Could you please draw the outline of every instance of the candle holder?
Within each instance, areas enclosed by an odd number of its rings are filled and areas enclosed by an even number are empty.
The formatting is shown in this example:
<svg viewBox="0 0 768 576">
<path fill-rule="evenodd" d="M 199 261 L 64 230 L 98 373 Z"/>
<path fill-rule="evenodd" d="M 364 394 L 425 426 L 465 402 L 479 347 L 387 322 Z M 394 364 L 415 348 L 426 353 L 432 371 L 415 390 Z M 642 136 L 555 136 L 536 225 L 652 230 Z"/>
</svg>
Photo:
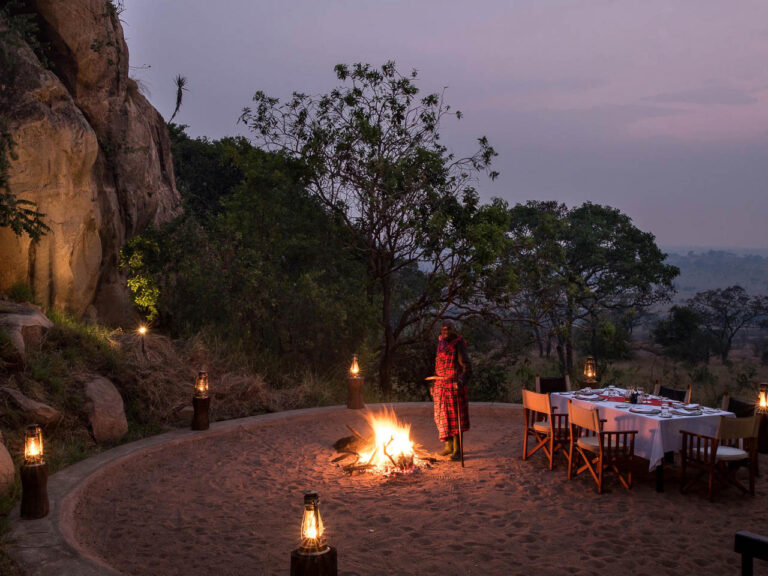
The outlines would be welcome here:
<svg viewBox="0 0 768 576">
<path fill-rule="evenodd" d="M 291 552 L 291 563 L 290 576 L 337 576 L 338 572 L 337 563 L 337 552 L 335 548 L 327 544 L 324 533 L 324 528 L 319 509 L 319 497 L 317 492 L 309 492 L 304 494 L 304 510 L 301 528 L 301 546 Z"/>
<path fill-rule="evenodd" d="M 760 385 L 756 407 L 755 411 L 759 414 L 768 414 L 768 383 L 761 383 Z"/>
<path fill-rule="evenodd" d="M 348 383 L 347 408 L 352 409 L 364 409 L 364 404 L 362 396 L 362 391 L 364 383 L 364 379 L 360 374 L 360 370 L 357 355 L 354 355 L 352 363 L 349 370 Z"/>
<path fill-rule="evenodd" d="M 41 518 L 47 516 L 49 512 L 49 503 L 47 489 L 48 467 L 44 460 L 42 433 L 40 426 L 36 424 L 28 425 L 25 432 L 24 453 L 24 461 L 20 469 L 22 486 L 21 517 L 31 519 Z"/>
<path fill-rule="evenodd" d="M 208 372 L 200 370 L 196 379 L 193 400 L 193 407 L 194 411 L 191 426 L 191 430 L 205 430 L 209 428 L 209 410 L 210 404 Z"/>
</svg>

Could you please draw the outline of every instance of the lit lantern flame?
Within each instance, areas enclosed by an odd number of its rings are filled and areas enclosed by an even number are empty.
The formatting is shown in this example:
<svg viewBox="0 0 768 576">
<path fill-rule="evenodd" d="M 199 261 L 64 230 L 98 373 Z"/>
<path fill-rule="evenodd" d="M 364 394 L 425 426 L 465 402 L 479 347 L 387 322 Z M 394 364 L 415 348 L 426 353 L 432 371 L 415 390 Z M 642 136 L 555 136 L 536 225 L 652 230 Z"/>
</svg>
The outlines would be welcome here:
<svg viewBox="0 0 768 576">
<path fill-rule="evenodd" d="M 584 372 L 585 382 L 590 383 L 596 383 L 596 365 L 594 360 L 591 356 L 586 359 L 584 367 Z"/>
<path fill-rule="evenodd" d="M 358 362 L 358 357 L 357 355 L 353 355 L 353 360 L 349 371 L 352 377 L 358 377 L 360 370 Z"/>
<path fill-rule="evenodd" d="M 307 492 L 304 497 L 304 510 L 301 528 L 301 548 L 305 551 L 319 551 L 325 549 L 326 545 L 324 533 L 324 528 L 319 510 L 319 495 L 315 492 Z"/>
<path fill-rule="evenodd" d="M 195 384 L 195 396 L 199 398 L 208 398 L 209 386 L 208 375 L 207 371 L 199 371 Z"/>
<path fill-rule="evenodd" d="M 759 395 L 756 410 L 759 413 L 768 413 L 768 383 L 764 383 L 760 385 Z"/>
<path fill-rule="evenodd" d="M 146 335 L 147 331 L 147 327 L 145 325 L 141 325 L 138 329 L 139 334 L 142 336 Z"/>
<path fill-rule="evenodd" d="M 360 454 L 360 461 L 371 465 L 376 469 L 383 472 L 396 468 L 407 468 L 413 464 L 414 456 L 414 445 L 410 438 L 410 425 L 399 422 L 393 410 L 385 409 L 377 414 L 370 413 L 366 415 L 370 425 L 374 432 L 375 446 L 372 451 Z"/>
<path fill-rule="evenodd" d="M 35 464 L 43 464 L 43 448 L 42 431 L 39 425 L 33 424 L 28 426 L 25 433 L 24 458 L 26 464 L 34 465 Z"/>
</svg>

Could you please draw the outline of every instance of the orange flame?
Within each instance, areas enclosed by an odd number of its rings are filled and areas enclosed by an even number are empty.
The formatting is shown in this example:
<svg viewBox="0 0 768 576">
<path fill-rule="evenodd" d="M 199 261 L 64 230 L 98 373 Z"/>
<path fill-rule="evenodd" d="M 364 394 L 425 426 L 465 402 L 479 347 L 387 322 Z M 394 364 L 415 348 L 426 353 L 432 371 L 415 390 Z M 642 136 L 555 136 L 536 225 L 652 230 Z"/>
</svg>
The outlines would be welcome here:
<svg viewBox="0 0 768 576">
<path fill-rule="evenodd" d="M 385 408 L 381 413 L 366 413 L 366 417 L 374 432 L 375 440 L 375 448 L 370 452 L 360 454 L 360 461 L 371 464 L 376 468 L 383 471 L 396 467 L 396 463 L 413 462 L 414 456 L 414 445 L 410 438 L 410 425 L 399 422 L 394 411 Z"/>
</svg>

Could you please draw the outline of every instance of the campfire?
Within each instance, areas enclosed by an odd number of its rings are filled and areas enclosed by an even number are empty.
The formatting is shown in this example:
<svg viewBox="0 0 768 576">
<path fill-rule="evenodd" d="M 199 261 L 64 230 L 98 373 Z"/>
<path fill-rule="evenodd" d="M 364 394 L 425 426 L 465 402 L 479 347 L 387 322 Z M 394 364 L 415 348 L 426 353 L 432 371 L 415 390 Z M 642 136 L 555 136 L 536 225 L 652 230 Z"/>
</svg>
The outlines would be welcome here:
<svg viewBox="0 0 768 576">
<path fill-rule="evenodd" d="M 364 436 L 352 427 L 346 426 L 354 434 L 340 439 L 333 446 L 341 454 L 332 461 L 340 464 L 346 472 L 365 471 L 387 475 L 395 473 L 407 473 L 415 471 L 424 461 L 433 462 L 434 458 L 429 458 L 410 438 L 410 424 L 402 423 L 398 420 L 394 410 L 385 409 L 377 413 L 366 412 L 365 416 L 371 428 L 372 435 Z M 422 458 L 417 457 L 417 453 L 422 453 Z"/>
</svg>

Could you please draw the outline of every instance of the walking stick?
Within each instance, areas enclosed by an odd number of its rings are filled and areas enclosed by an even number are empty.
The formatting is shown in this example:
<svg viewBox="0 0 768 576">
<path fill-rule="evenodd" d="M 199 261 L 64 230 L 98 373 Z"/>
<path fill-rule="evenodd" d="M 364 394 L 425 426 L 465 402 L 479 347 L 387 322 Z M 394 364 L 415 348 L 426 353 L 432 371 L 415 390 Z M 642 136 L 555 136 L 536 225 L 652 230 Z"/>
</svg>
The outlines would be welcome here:
<svg viewBox="0 0 768 576">
<path fill-rule="evenodd" d="M 463 469 L 465 467 L 464 463 L 463 444 L 463 437 L 461 415 L 461 404 L 460 393 L 459 389 L 460 383 L 457 382 L 457 401 L 458 409 L 457 413 L 458 419 L 458 437 L 461 465 Z"/>
</svg>

